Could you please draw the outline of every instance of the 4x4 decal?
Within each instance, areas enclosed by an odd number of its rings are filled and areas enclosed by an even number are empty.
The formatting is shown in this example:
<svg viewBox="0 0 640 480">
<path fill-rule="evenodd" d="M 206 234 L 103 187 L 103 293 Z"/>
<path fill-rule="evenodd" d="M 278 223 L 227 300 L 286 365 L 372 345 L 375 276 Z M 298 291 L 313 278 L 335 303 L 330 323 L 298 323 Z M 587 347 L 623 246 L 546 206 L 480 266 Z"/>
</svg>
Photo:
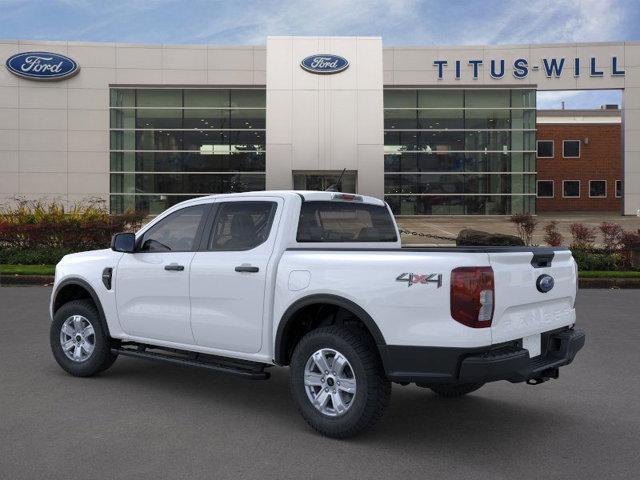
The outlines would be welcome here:
<svg viewBox="0 0 640 480">
<path fill-rule="evenodd" d="M 409 288 L 410 287 L 415 284 L 422 284 L 433 283 L 437 284 L 437 288 L 440 288 L 442 285 L 442 274 L 435 274 L 437 273 L 426 274 L 402 273 L 396 277 L 396 281 L 401 282 L 407 282 Z"/>
</svg>

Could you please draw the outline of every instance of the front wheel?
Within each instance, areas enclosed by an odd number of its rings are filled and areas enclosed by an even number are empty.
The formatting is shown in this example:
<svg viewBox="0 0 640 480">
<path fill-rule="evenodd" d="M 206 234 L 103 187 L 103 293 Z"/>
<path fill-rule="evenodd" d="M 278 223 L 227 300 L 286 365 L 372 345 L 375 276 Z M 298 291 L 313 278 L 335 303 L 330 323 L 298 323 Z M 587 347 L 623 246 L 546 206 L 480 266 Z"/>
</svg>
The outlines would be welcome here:
<svg viewBox="0 0 640 480">
<path fill-rule="evenodd" d="M 103 330 L 98 311 L 95 305 L 89 300 L 75 300 L 65 304 L 55 313 L 50 332 L 50 343 L 54 357 L 59 365 L 71 375 L 84 377 L 93 375 L 107 369 L 115 362 L 118 355 L 111 353 L 111 345 L 112 341 Z"/>
<path fill-rule="evenodd" d="M 291 363 L 291 392 L 301 414 L 308 424 L 321 434 L 335 438 L 347 438 L 373 426 L 383 414 L 390 400 L 391 386 L 384 373 L 383 367 L 374 345 L 356 330 L 335 326 L 319 328 L 310 332 L 303 337 L 294 350 Z"/>
</svg>

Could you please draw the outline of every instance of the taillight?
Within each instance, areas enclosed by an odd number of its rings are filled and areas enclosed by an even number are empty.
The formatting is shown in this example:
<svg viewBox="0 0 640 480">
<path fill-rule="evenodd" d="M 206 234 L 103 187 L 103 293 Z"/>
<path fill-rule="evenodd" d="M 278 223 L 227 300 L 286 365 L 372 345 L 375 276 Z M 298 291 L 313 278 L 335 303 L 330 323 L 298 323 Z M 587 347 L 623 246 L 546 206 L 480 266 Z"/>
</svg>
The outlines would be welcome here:
<svg viewBox="0 0 640 480">
<path fill-rule="evenodd" d="M 483 328 L 491 326 L 494 309 L 494 279 L 492 267 L 460 267 L 451 271 L 451 305 L 450 309 L 452 318 L 465 325 L 474 328 Z"/>
</svg>

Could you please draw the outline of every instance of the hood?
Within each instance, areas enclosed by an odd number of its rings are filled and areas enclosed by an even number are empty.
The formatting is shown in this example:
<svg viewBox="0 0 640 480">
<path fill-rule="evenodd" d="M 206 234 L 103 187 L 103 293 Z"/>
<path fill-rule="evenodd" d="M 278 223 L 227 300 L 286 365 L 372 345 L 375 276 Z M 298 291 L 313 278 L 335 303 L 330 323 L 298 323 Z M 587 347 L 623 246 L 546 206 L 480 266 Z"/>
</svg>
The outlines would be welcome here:
<svg viewBox="0 0 640 480">
<path fill-rule="evenodd" d="M 101 249 L 99 250 L 93 250 L 81 252 L 65 255 L 57 265 L 65 265 L 95 260 L 98 261 L 110 260 L 123 255 L 110 249 Z"/>
</svg>

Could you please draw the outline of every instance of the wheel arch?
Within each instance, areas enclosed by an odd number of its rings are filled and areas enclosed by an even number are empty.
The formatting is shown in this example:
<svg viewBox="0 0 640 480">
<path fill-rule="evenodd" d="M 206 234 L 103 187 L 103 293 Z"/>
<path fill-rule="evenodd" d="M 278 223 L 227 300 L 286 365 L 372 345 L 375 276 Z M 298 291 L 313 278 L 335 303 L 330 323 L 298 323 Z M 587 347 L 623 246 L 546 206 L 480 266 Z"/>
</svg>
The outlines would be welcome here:
<svg viewBox="0 0 640 480">
<path fill-rule="evenodd" d="M 110 336 L 109 328 L 106 319 L 103 308 L 98 295 L 90 284 L 84 279 L 73 277 L 64 280 L 57 285 L 53 295 L 52 308 L 52 315 L 55 315 L 56 311 L 63 305 L 69 301 L 82 299 L 84 298 L 92 300 L 98 311 L 102 326 L 106 335 Z"/>
<path fill-rule="evenodd" d="M 274 351 L 274 362 L 279 365 L 289 365 L 289 359 L 290 335 L 292 332 L 293 328 L 299 321 L 298 315 L 302 310 L 315 305 L 320 306 L 324 305 L 336 307 L 345 310 L 361 321 L 364 326 L 373 339 L 378 348 L 386 344 L 383 336 L 379 328 L 371 316 L 358 304 L 350 300 L 340 296 L 328 294 L 314 294 L 302 298 L 290 305 L 282 316 L 279 322 L 275 340 Z"/>
</svg>

